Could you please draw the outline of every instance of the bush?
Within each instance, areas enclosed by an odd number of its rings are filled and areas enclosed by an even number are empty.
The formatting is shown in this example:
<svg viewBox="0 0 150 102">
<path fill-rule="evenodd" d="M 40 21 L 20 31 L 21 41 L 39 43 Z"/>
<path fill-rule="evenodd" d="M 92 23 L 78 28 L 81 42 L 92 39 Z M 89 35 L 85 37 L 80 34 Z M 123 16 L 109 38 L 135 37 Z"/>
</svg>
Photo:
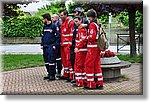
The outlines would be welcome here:
<svg viewBox="0 0 150 102">
<path fill-rule="evenodd" d="M 31 38 L 38 37 L 42 34 L 41 33 L 43 27 L 43 23 L 42 21 L 39 17 L 29 16 L 24 16 L 20 17 L 22 16 L 18 17 L 8 18 L 3 19 L 3 36 L 6 37 L 29 37 Z"/>
</svg>

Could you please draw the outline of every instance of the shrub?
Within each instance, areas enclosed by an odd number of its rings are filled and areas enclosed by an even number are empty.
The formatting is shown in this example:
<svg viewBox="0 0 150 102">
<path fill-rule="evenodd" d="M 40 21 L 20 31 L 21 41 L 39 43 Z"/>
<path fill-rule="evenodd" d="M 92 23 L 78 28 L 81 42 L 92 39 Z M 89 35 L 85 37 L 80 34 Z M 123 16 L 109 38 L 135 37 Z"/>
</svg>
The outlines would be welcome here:
<svg viewBox="0 0 150 102">
<path fill-rule="evenodd" d="M 31 37 L 29 38 L 39 37 L 41 34 L 42 29 L 43 25 L 43 24 L 42 20 L 38 17 L 30 16 L 21 16 L 23 17 L 19 16 L 21 17 L 16 17 L 4 19 L 3 22 L 3 36 L 6 37 Z"/>
</svg>

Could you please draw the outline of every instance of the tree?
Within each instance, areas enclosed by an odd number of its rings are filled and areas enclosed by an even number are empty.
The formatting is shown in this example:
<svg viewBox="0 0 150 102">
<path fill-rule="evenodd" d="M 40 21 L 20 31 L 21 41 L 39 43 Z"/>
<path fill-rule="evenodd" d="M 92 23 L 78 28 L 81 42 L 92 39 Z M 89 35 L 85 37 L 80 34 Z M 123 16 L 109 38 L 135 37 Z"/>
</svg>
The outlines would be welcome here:
<svg viewBox="0 0 150 102">
<path fill-rule="evenodd" d="M 35 0 L 0 0 L 0 6 L 3 6 L 1 7 L 2 9 L 2 16 L 3 16 L 7 17 L 5 16 L 10 17 L 15 17 L 20 15 L 24 15 L 23 11 L 21 11 L 17 5 L 18 4 L 28 4 L 34 1 L 37 1 Z"/>
<path fill-rule="evenodd" d="M 143 3 L 144 2 L 140 1 L 129 3 L 127 3 L 123 2 L 125 3 L 118 2 L 120 3 L 108 2 L 96 2 L 90 1 L 92 2 L 75 2 L 78 4 L 75 4 L 83 8 L 84 8 L 84 9 L 86 13 L 89 9 L 93 9 L 97 11 L 98 16 L 105 14 L 107 15 L 111 12 L 114 15 L 116 15 L 122 11 L 127 10 L 129 15 L 129 27 L 130 43 L 130 57 L 136 57 L 136 48 L 135 33 L 135 14 L 138 9 L 142 14 L 143 10 Z M 73 8 L 72 6 L 71 10 Z"/>
<path fill-rule="evenodd" d="M 19 11 L 19 6 L 18 8 L 17 4 L 13 3 L 3 3 L 3 9 L 2 13 L 3 11 L 3 16 L 7 17 L 5 16 L 13 17 L 21 15 L 23 15 L 23 13 L 20 9 Z"/>
</svg>

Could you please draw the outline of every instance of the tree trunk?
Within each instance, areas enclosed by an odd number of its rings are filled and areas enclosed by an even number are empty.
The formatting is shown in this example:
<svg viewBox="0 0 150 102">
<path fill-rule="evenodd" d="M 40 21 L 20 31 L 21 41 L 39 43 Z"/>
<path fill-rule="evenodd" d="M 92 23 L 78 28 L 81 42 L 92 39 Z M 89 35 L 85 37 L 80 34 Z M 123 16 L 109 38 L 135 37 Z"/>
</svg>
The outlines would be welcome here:
<svg viewBox="0 0 150 102">
<path fill-rule="evenodd" d="M 134 5 L 130 5 L 129 8 L 129 27 L 130 41 L 130 56 L 131 58 L 135 58 L 136 56 L 136 46 L 135 33 L 135 14 L 136 12 L 134 8 Z"/>
</svg>

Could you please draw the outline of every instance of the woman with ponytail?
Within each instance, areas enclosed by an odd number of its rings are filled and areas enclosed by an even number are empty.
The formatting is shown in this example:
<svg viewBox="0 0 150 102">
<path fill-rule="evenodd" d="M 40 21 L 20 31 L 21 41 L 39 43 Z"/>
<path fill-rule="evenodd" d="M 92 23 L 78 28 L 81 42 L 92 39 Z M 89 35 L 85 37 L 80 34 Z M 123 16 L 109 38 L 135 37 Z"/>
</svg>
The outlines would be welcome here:
<svg viewBox="0 0 150 102">
<path fill-rule="evenodd" d="M 90 22 L 89 26 L 88 27 L 88 35 L 86 39 L 88 40 L 87 44 L 88 52 L 87 50 L 87 55 L 85 61 L 85 69 L 87 80 L 87 86 L 84 87 L 90 89 L 99 88 L 103 88 L 103 79 L 101 67 L 100 62 L 100 52 L 101 52 L 97 46 L 97 33 L 99 29 L 99 27 L 100 27 L 97 19 L 97 15 L 96 11 L 92 9 L 93 10 L 90 10 L 87 14 L 88 19 Z"/>
</svg>

